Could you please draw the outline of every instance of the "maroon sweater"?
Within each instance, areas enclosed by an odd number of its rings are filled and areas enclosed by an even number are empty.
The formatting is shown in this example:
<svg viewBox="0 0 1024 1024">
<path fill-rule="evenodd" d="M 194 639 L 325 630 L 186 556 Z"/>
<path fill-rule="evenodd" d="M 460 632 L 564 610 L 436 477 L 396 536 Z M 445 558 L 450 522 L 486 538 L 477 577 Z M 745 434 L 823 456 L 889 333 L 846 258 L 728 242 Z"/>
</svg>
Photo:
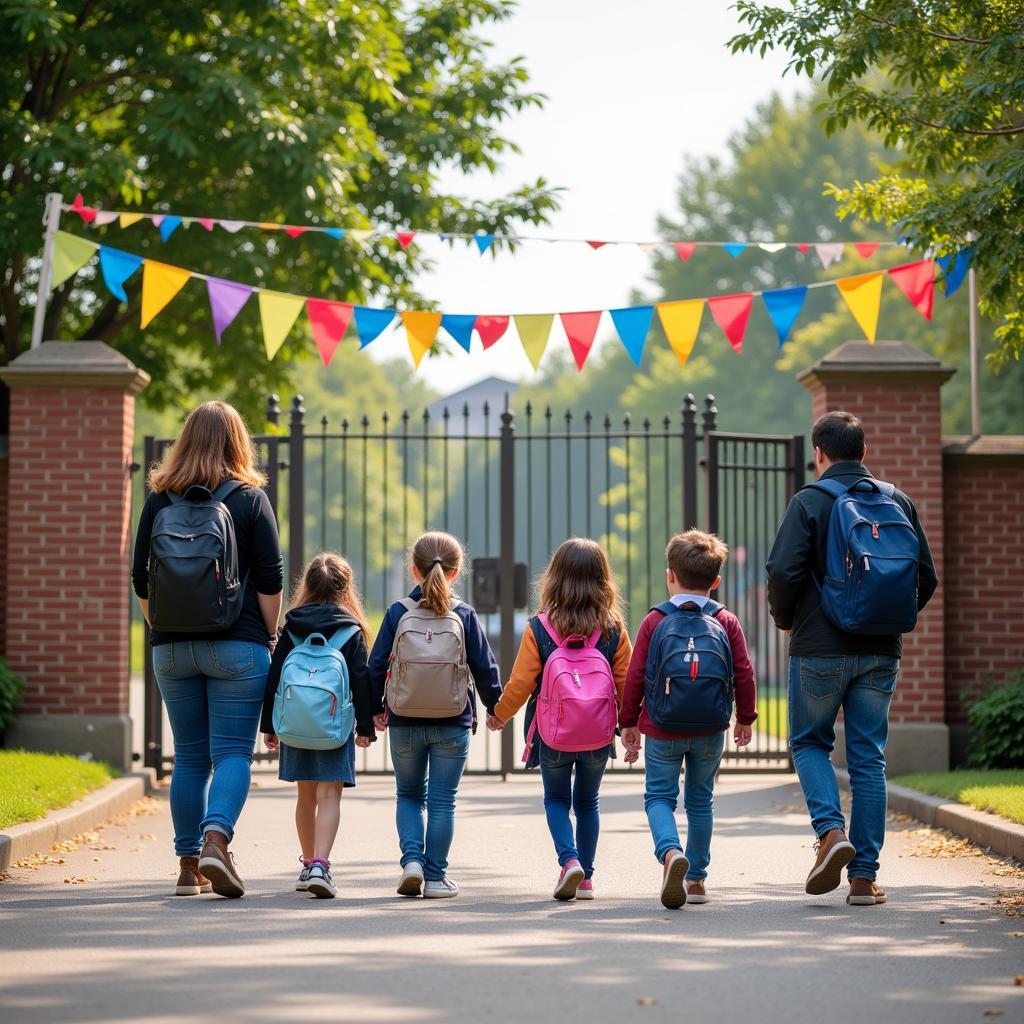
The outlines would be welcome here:
<svg viewBox="0 0 1024 1024">
<path fill-rule="evenodd" d="M 682 734 L 668 732 L 655 726 L 643 704 L 645 671 L 651 635 L 665 616 L 662 611 L 652 610 L 643 621 L 639 629 L 629 665 L 620 715 L 620 727 L 625 728 L 638 726 L 643 735 L 660 739 L 685 738 L 690 735 L 706 735 L 706 733 Z M 716 618 L 728 635 L 733 658 L 737 721 L 747 726 L 757 720 L 756 703 L 756 685 L 753 667 L 750 661 L 742 628 L 736 616 L 724 608 Z"/>
</svg>

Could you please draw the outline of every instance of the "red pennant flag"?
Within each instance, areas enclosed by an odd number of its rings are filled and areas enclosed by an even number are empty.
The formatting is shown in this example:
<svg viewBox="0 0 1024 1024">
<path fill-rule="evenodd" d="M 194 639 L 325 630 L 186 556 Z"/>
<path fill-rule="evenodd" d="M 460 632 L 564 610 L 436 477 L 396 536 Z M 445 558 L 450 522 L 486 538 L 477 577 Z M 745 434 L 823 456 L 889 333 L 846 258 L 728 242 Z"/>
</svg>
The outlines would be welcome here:
<svg viewBox="0 0 1024 1024">
<path fill-rule="evenodd" d="M 82 194 L 78 193 L 75 198 L 73 203 L 70 208 L 70 211 L 77 213 L 85 223 L 91 223 L 95 218 L 97 212 L 95 208 L 84 206 Z"/>
<path fill-rule="evenodd" d="M 674 247 L 679 257 L 685 262 L 689 259 L 696 249 L 696 243 L 680 242 L 676 242 Z"/>
<path fill-rule="evenodd" d="M 894 268 L 888 271 L 890 277 L 911 303 L 926 319 L 931 320 L 933 307 L 935 269 L 932 260 L 926 260 Z"/>
<path fill-rule="evenodd" d="M 713 316 L 715 320 L 737 353 L 741 352 L 745 332 L 752 308 L 753 296 L 750 292 L 742 294 L 714 297 L 707 300 Z"/>
<path fill-rule="evenodd" d="M 283 229 L 292 239 L 296 238 L 305 233 L 309 228 L 304 227 L 285 225 Z"/>
<path fill-rule="evenodd" d="M 607 244 L 605 241 L 594 241 L 588 240 L 587 243 L 592 249 L 596 250 L 602 247 Z"/>
<path fill-rule="evenodd" d="M 485 350 L 494 345 L 505 333 L 509 324 L 509 316 L 479 315 L 474 325 Z"/>
<path fill-rule="evenodd" d="M 209 232 L 212 232 L 214 225 L 214 220 L 210 218 L 198 218 L 197 222 L 201 224 L 202 227 Z"/>
<path fill-rule="evenodd" d="M 567 313 L 559 314 L 577 367 L 581 372 L 592 347 L 601 316 L 600 310 L 590 312 Z"/>
<path fill-rule="evenodd" d="M 858 254 L 863 258 L 868 258 L 874 254 L 879 247 L 879 243 L 875 242 L 876 243 L 855 243 L 854 247 Z"/>
<path fill-rule="evenodd" d="M 324 365 L 328 366 L 345 333 L 353 314 L 353 305 L 344 302 L 310 299 L 307 302 L 307 312 L 314 337 Z"/>
<path fill-rule="evenodd" d="M 810 247 L 810 243 L 798 243 L 796 246 L 797 250 L 802 253 L 806 253 Z"/>
<path fill-rule="evenodd" d="M 404 250 L 407 250 L 415 237 L 415 232 L 413 231 L 396 232 L 396 237 L 399 243 Z"/>
</svg>

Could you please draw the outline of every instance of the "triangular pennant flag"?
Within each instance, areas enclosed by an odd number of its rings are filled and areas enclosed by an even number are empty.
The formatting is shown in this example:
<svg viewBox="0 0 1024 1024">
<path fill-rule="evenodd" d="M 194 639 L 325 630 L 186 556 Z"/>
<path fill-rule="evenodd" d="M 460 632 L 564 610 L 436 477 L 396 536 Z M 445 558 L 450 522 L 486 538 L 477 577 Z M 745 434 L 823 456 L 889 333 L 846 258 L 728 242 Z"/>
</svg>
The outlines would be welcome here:
<svg viewBox="0 0 1024 1024">
<path fill-rule="evenodd" d="M 230 233 L 236 233 L 246 226 L 243 221 L 225 220 L 222 219 L 217 222 L 222 229 Z"/>
<path fill-rule="evenodd" d="M 280 349 L 286 337 L 294 324 L 306 301 L 302 296 L 260 289 L 257 293 L 266 352 L 268 359 L 272 360 Z"/>
<path fill-rule="evenodd" d="M 581 371 L 592 347 L 602 314 L 599 310 L 590 312 L 564 313 L 560 316 L 577 368 Z"/>
<path fill-rule="evenodd" d="M 194 222 L 194 218 L 186 217 L 182 217 L 182 226 L 185 230 L 189 229 Z"/>
<path fill-rule="evenodd" d="M 336 228 L 327 228 L 322 232 L 336 239 L 340 239 L 344 238 L 346 233 L 344 229 Z"/>
<path fill-rule="evenodd" d="M 293 239 L 298 237 L 308 231 L 308 227 L 284 225 L 283 230 Z"/>
<path fill-rule="evenodd" d="M 120 228 L 124 229 L 140 221 L 144 218 L 144 215 L 140 213 L 120 213 L 118 219 Z"/>
<path fill-rule="evenodd" d="M 738 257 L 747 247 L 747 243 L 727 243 L 721 246 L 734 258 Z"/>
<path fill-rule="evenodd" d="M 395 316 L 395 310 L 383 310 L 360 306 L 354 306 L 354 320 L 357 334 L 360 340 L 360 348 L 365 348 L 375 340 L 392 322 Z"/>
<path fill-rule="evenodd" d="M 95 219 L 97 212 L 95 208 L 84 206 L 82 194 L 78 193 L 73 202 L 69 208 L 69 212 L 77 213 L 85 223 L 90 223 Z"/>
<path fill-rule="evenodd" d="M 208 278 L 206 282 L 217 344 L 221 343 L 223 332 L 233 321 L 249 299 L 254 289 L 242 284 L 216 278 Z"/>
<path fill-rule="evenodd" d="M 934 290 L 934 264 L 930 259 L 892 268 L 888 272 L 889 276 L 916 309 L 929 321 L 932 317 Z"/>
<path fill-rule="evenodd" d="M 261 222 L 256 225 L 260 230 L 275 231 L 281 230 L 284 226 L 279 224 L 270 222 Z"/>
<path fill-rule="evenodd" d="M 98 246 L 75 235 L 57 230 L 51 268 L 50 288 L 55 289 L 72 276 L 88 262 L 96 251 Z"/>
<path fill-rule="evenodd" d="M 345 333 L 353 314 L 353 306 L 348 303 L 315 299 L 308 299 L 307 304 L 307 312 L 315 342 L 325 367 L 329 366 L 332 358 Z"/>
<path fill-rule="evenodd" d="M 167 242 L 170 237 L 174 232 L 182 223 L 182 217 L 172 215 L 168 215 L 164 217 L 159 226 L 161 238 L 163 242 Z"/>
<path fill-rule="evenodd" d="M 592 240 L 587 240 L 588 246 L 595 250 L 599 249 L 608 243 L 604 241 Z"/>
<path fill-rule="evenodd" d="M 950 296 L 960 287 L 969 270 L 973 254 L 973 249 L 969 247 L 956 253 L 952 260 L 952 267 L 945 275 L 945 296 Z"/>
<path fill-rule="evenodd" d="M 99 227 L 105 226 L 112 223 L 119 218 L 119 214 L 115 211 L 97 211 L 93 222 L 94 226 Z"/>
<path fill-rule="evenodd" d="M 697 247 L 695 243 L 685 242 L 677 242 L 672 244 L 678 256 L 686 263 Z"/>
<path fill-rule="evenodd" d="M 685 365 L 691 353 L 699 331 L 704 305 L 704 299 L 697 299 L 677 302 L 663 303 L 657 305 L 658 315 L 667 338 L 681 365 Z"/>
<path fill-rule="evenodd" d="M 842 257 L 844 250 L 844 245 L 841 243 L 821 243 L 813 245 L 818 257 L 822 264 L 823 269 L 827 269 L 832 263 L 837 261 Z"/>
<path fill-rule="evenodd" d="M 403 250 L 408 250 L 415 236 L 416 232 L 412 231 L 398 231 L 395 236 L 397 239 Z"/>
<path fill-rule="evenodd" d="M 166 215 L 162 214 L 151 215 L 151 222 L 153 226 L 159 228 L 164 220 Z"/>
<path fill-rule="evenodd" d="M 495 234 L 474 234 L 474 240 L 481 254 L 485 253 L 491 246 L 495 239 Z"/>
<path fill-rule="evenodd" d="M 424 356 L 432 347 L 442 316 L 441 312 L 423 311 L 404 311 L 400 315 L 406 330 L 408 344 L 415 366 L 418 368 Z"/>
<path fill-rule="evenodd" d="M 883 277 L 882 271 L 837 280 L 836 285 L 857 322 L 863 331 L 867 340 L 874 343 L 876 335 L 881 298 Z"/>
<path fill-rule="evenodd" d="M 509 317 L 505 315 L 480 315 L 476 317 L 475 327 L 485 350 L 490 349 L 505 333 L 509 324 Z"/>
<path fill-rule="evenodd" d="M 660 247 L 660 243 L 642 243 L 638 246 L 644 254 L 649 255 L 657 251 Z"/>
<path fill-rule="evenodd" d="M 214 220 L 210 218 L 198 218 L 197 221 L 203 228 L 209 232 L 213 231 L 214 224 Z"/>
<path fill-rule="evenodd" d="M 766 308 L 776 330 L 779 348 L 783 346 L 803 306 L 806 297 L 807 289 L 804 285 L 790 288 L 767 291 L 762 295 Z"/>
<path fill-rule="evenodd" d="M 934 261 L 941 271 L 946 275 L 953 260 L 955 254 L 948 254 L 934 259 Z"/>
<path fill-rule="evenodd" d="M 879 247 L 879 243 L 875 242 L 869 242 L 867 243 L 855 243 L 854 248 L 861 257 L 866 259 L 873 255 Z"/>
<path fill-rule="evenodd" d="M 144 260 L 141 313 L 141 327 L 145 328 L 151 322 L 185 285 L 192 275 L 190 271 L 148 259 Z"/>
<path fill-rule="evenodd" d="M 547 345 L 554 315 L 550 314 L 520 314 L 513 317 L 522 346 L 534 369 L 538 369 Z"/>
<path fill-rule="evenodd" d="M 810 243 L 797 243 L 796 246 L 797 250 L 802 253 L 806 253 L 810 248 Z"/>
<path fill-rule="evenodd" d="M 122 302 L 127 302 L 127 296 L 124 290 L 124 282 L 136 271 L 143 261 L 140 257 L 101 245 L 99 252 L 99 257 L 102 276 L 109 291 Z"/>
<path fill-rule="evenodd" d="M 367 241 L 375 236 L 376 232 L 372 229 L 355 229 L 346 231 L 348 238 L 354 241 L 361 243 Z"/>
<path fill-rule="evenodd" d="M 644 349 L 654 310 L 652 306 L 635 307 L 610 310 L 610 314 L 619 337 L 635 365 L 641 364 Z"/>
<path fill-rule="evenodd" d="M 753 296 L 750 292 L 732 295 L 722 296 L 708 299 L 708 304 L 715 320 L 737 353 L 741 352 L 745 332 L 752 307 Z"/>
<path fill-rule="evenodd" d="M 759 243 L 759 248 L 763 251 L 772 254 L 779 252 L 786 248 L 786 243 Z"/>
<path fill-rule="evenodd" d="M 442 317 L 440 325 L 465 352 L 470 353 L 472 334 L 477 318 L 474 314 L 446 314 Z"/>
</svg>

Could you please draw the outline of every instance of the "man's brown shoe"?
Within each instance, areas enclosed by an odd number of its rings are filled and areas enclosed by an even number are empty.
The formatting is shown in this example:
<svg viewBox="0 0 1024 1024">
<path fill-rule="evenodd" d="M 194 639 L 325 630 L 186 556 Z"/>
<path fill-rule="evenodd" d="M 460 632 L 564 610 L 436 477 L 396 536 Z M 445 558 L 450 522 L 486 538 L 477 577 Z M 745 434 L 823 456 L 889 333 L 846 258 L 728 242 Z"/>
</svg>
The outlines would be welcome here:
<svg viewBox="0 0 1024 1024">
<path fill-rule="evenodd" d="M 687 897 L 687 903 L 697 905 L 702 905 L 707 903 L 707 896 L 705 887 L 703 882 L 699 881 L 691 881 L 686 883 Z"/>
<path fill-rule="evenodd" d="M 862 878 L 850 878 L 850 891 L 846 899 L 847 904 L 853 906 L 869 906 L 882 904 L 886 902 L 886 893 L 873 880 Z"/>
<path fill-rule="evenodd" d="M 229 852 L 226 834 L 215 830 L 205 832 L 203 846 L 198 865 L 199 870 L 209 879 L 213 892 L 224 897 L 235 898 L 241 897 L 245 891 L 244 885 L 236 870 L 233 857 Z"/>
<path fill-rule="evenodd" d="M 807 878 L 805 892 L 811 895 L 821 895 L 835 890 L 841 883 L 843 870 L 856 853 L 843 830 L 834 829 L 821 836 L 816 846 L 817 854 L 815 864 Z"/>
<path fill-rule="evenodd" d="M 210 881 L 199 870 L 199 857 L 180 857 L 180 870 L 176 887 L 176 896 L 191 896 L 209 892 L 213 889 Z"/>
</svg>

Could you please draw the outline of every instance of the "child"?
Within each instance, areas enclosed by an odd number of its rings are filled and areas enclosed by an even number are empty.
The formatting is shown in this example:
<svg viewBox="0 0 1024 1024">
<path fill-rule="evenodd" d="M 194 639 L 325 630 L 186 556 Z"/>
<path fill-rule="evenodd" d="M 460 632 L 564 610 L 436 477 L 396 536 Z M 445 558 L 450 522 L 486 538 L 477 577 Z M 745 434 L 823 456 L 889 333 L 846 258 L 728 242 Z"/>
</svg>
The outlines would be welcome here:
<svg viewBox="0 0 1024 1024">
<path fill-rule="evenodd" d="M 528 748 L 527 768 L 540 765 L 547 821 L 561 870 L 553 895 L 556 900 L 594 899 L 592 876 L 599 832 L 599 790 L 609 756 L 614 756 L 615 709 L 621 705 L 631 648 L 619 606 L 619 595 L 606 553 L 594 540 L 571 538 L 558 547 L 539 585 L 540 611 L 529 621 L 508 683 L 488 725 L 499 730 L 526 704 L 528 737 L 536 714 L 544 665 L 567 638 L 585 638 L 607 662 L 614 682 L 615 706 L 609 704 L 608 741 L 595 749 L 566 751 L 547 746 L 536 731 Z M 570 805 L 576 816 L 575 837 L 570 818 Z"/>
<path fill-rule="evenodd" d="M 462 571 L 464 558 L 461 543 L 447 532 L 429 532 L 418 538 L 411 551 L 410 570 L 415 586 L 408 598 L 394 603 L 387 611 L 369 659 L 369 674 L 375 708 L 384 710 L 373 719 L 379 729 L 388 728 L 397 792 L 396 822 L 401 852 L 402 875 L 396 891 L 401 895 L 445 899 L 459 895 L 459 886 L 446 875 L 453 836 L 456 792 L 468 758 L 471 731 L 476 729 L 477 705 L 473 682 L 490 714 L 502 691 L 497 664 L 475 609 L 457 598 L 451 588 Z"/>
<path fill-rule="evenodd" d="M 640 626 L 629 669 L 620 721 L 623 741 L 635 757 L 641 746 L 640 733 L 647 737 L 645 765 L 645 805 L 658 859 L 664 866 L 660 900 L 667 909 L 708 902 L 705 887 L 713 824 L 713 789 L 732 712 L 732 688 L 734 682 L 737 710 L 734 738 L 738 747 L 749 744 L 756 715 L 756 684 L 739 619 L 709 598 L 720 583 L 720 572 L 729 552 L 718 536 L 691 529 L 672 538 L 666 550 L 669 602 L 653 609 Z M 686 854 L 682 852 L 674 815 L 679 791 L 679 773 L 685 764 L 684 799 L 688 827 Z"/>
<path fill-rule="evenodd" d="M 355 746 L 368 747 L 375 739 L 371 693 L 367 672 L 367 653 L 370 635 L 349 563 L 336 553 L 321 553 L 308 564 L 278 639 L 267 680 L 261 726 L 268 749 L 280 749 L 279 779 L 297 782 L 296 827 L 300 844 L 302 868 L 295 885 L 296 892 L 309 892 L 320 898 L 333 898 L 337 891 L 331 875 L 330 853 L 340 824 L 340 806 L 343 788 L 355 786 Z M 295 646 L 292 636 L 303 642 L 312 633 L 321 633 L 328 641 L 337 630 L 351 626 L 359 627 L 339 650 L 347 665 L 356 719 L 356 731 L 342 747 L 322 750 L 301 749 L 280 742 L 274 732 L 272 713 L 285 659 Z"/>
</svg>

